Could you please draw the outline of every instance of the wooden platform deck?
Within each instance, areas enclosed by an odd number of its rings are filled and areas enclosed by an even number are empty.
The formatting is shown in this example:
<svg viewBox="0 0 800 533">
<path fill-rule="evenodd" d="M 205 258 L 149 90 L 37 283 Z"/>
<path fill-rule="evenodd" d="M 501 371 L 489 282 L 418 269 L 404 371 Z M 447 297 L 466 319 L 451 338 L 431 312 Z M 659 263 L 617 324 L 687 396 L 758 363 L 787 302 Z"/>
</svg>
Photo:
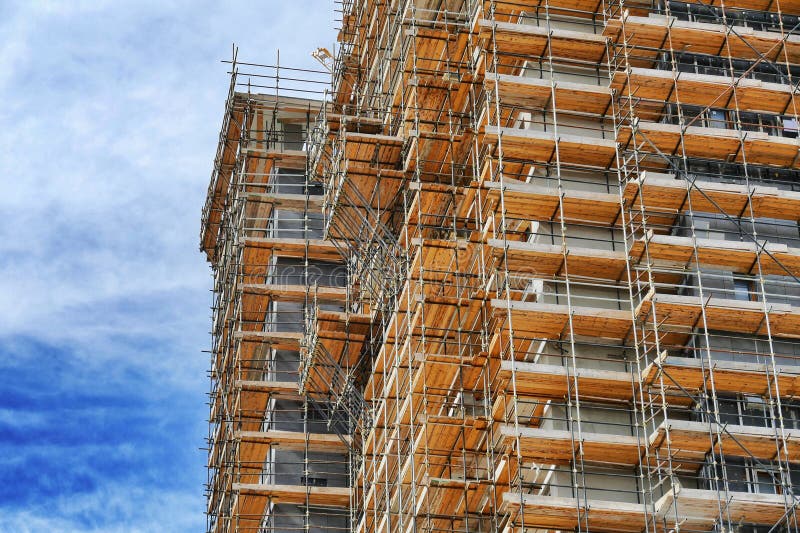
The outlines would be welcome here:
<svg viewBox="0 0 800 533">
<path fill-rule="evenodd" d="M 475 260 L 475 254 L 479 252 L 476 244 L 465 239 L 459 239 L 449 240 L 432 238 L 426 239 L 412 238 L 410 242 L 415 248 L 412 252 L 411 264 L 409 268 L 409 275 L 413 280 L 427 283 L 432 282 L 437 282 L 441 284 L 454 283 L 458 276 L 467 268 L 473 265 Z M 400 303 L 403 309 L 407 309 L 407 304 Z"/>
<path fill-rule="evenodd" d="M 330 355 L 343 367 L 348 367 L 355 364 L 363 343 L 369 333 L 371 317 L 367 314 L 325 310 L 319 309 L 316 313 L 315 333 L 318 341 L 323 344 Z"/>
<path fill-rule="evenodd" d="M 743 162 L 743 150 L 748 163 L 794 168 L 800 168 L 800 160 L 797 155 L 800 150 L 800 139 L 774 136 L 759 132 L 745 132 L 741 141 L 738 130 L 693 126 L 683 127 L 683 138 L 681 138 L 681 125 L 649 122 L 639 122 L 638 127 L 639 132 L 665 155 L 680 155 L 684 153 L 688 157 L 698 157 L 728 161 Z M 649 146 L 644 150 L 653 150 Z"/>
<path fill-rule="evenodd" d="M 515 362 L 505 360 L 500 363 L 498 375 L 504 382 L 505 390 L 521 395 L 527 395 L 540 398 L 564 398 L 575 391 L 576 385 L 581 398 L 595 401 L 627 401 L 632 399 L 635 385 L 633 375 L 628 372 L 580 368 L 576 370 L 562 366 L 537 363 Z"/>
<path fill-rule="evenodd" d="M 472 457 L 482 444 L 488 422 L 485 418 L 468 416 L 436 416 L 428 414 L 416 414 L 415 421 L 419 430 L 407 453 L 401 456 L 383 453 L 387 442 L 392 442 L 407 431 L 409 419 L 404 422 L 395 421 L 387 426 L 373 426 L 365 450 L 368 467 L 376 472 L 372 483 L 382 483 L 392 479 L 406 486 L 410 485 L 413 475 L 420 484 L 434 479 L 434 484 L 442 488 L 448 488 L 444 480 L 451 478 L 452 467 L 461 463 L 453 463 L 452 453 L 455 448 L 461 450 Z M 437 512 L 446 512 L 445 508 Z M 407 410 L 401 408 L 401 413 Z"/>
<path fill-rule="evenodd" d="M 790 461 L 800 462 L 800 430 L 785 429 L 786 441 L 786 449 L 782 441 L 778 442 L 780 430 L 773 428 L 725 424 L 718 439 L 716 433 L 716 423 L 710 426 L 708 422 L 670 420 L 661 424 L 649 437 L 651 450 L 660 451 L 662 460 L 670 454 L 675 462 L 686 461 L 699 467 L 708 453 L 714 450 L 725 455 L 746 458 L 751 456 L 764 461 L 781 460 L 787 452 Z"/>
<path fill-rule="evenodd" d="M 342 370 L 352 368 L 360 357 L 364 341 L 367 337 L 370 325 L 370 315 L 350 313 L 343 311 L 330 311 L 318 309 L 315 316 L 313 343 L 303 347 L 303 357 L 300 363 L 300 370 L 302 377 L 302 388 L 305 393 L 327 395 L 342 392 L 336 389 L 343 386 L 339 374 Z"/>
<path fill-rule="evenodd" d="M 641 533 L 645 528 L 645 507 L 641 504 L 595 500 L 589 500 L 588 506 L 584 501 L 569 497 L 544 496 L 506 492 L 503 496 L 504 506 L 517 514 L 514 524 L 518 526 L 524 521 L 525 527 L 552 530 L 574 530 L 580 525 L 588 523 L 590 531 L 602 533 Z"/>
<path fill-rule="evenodd" d="M 640 320 L 646 320 L 652 325 L 653 313 L 659 325 L 659 330 L 689 333 L 696 328 L 706 327 L 710 330 L 762 335 L 767 333 L 763 303 L 756 301 L 744 301 L 711 297 L 703 301 L 697 296 L 687 296 L 656 294 L 651 294 L 638 306 L 637 315 Z M 800 338 L 800 309 L 786 304 L 768 303 L 769 329 L 772 334 L 779 337 Z M 702 309 L 704 305 L 706 322 L 703 322 Z"/>
<path fill-rule="evenodd" d="M 659 378 L 663 372 L 665 389 L 683 390 L 693 393 L 712 388 L 712 373 L 714 387 L 717 392 L 750 394 L 768 397 L 774 395 L 789 398 L 800 396 L 800 366 L 781 365 L 776 367 L 777 377 L 773 374 L 772 366 L 768 364 L 716 360 L 709 362 L 703 359 L 667 356 L 666 352 L 658 363 L 651 363 L 643 373 L 643 381 L 647 386 L 660 387 Z"/>
<path fill-rule="evenodd" d="M 247 463 L 262 464 L 266 455 L 266 450 L 271 446 L 278 446 L 282 449 L 327 453 L 345 453 L 347 448 L 339 436 L 335 434 L 322 434 L 285 431 L 272 430 L 268 431 L 237 431 L 234 436 L 241 442 L 240 451 L 240 460 Z"/>
<path fill-rule="evenodd" d="M 720 183 L 698 180 L 687 190 L 687 181 L 670 175 L 644 172 L 639 178 L 626 183 L 623 196 L 627 205 L 634 209 L 639 209 L 642 203 L 645 209 L 674 215 L 691 209 L 696 212 L 715 213 L 723 212 L 733 217 L 749 217 L 751 208 L 755 217 L 795 221 L 800 210 L 800 192 L 783 190 L 759 185 L 749 188 L 745 185 Z"/>
<path fill-rule="evenodd" d="M 437 353 L 451 342 L 452 331 L 460 327 L 470 327 L 484 310 L 484 302 L 489 297 L 483 288 L 460 287 L 455 284 L 439 285 L 432 283 L 423 285 L 412 280 L 405 285 L 401 294 L 402 299 L 398 299 L 400 311 L 393 314 L 384 331 L 384 344 L 390 347 L 399 342 L 406 342 L 409 335 L 417 339 L 424 333 L 426 340 L 426 352 Z"/>
<path fill-rule="evenodd" d="M 679 486 L 676 489 L 668 492 L 656 502 L 656 514 L 670 525 L 674 525 L 676 515 L 681 520 L 681 529 L 702 531 L 710 528 L 720 517 L 720 509 L 725 520 L 728 515 L 733 523 L 743 523 L 772 525 L 780 521 L 786 511 L 784 495 L 735 492 L 721 493 L 714 490 L 690 489 Z"/>
<path fill-rule="evenodd" d="M 318 239 L 272 238 L 257 238 L 252 237 L 244 239 L 243 263 L 246 273 L 258 271 L 259 269 L 263 272 L 265 265 L 269 265 L 270 257 L 275 256 L 301 258 L 308 256 L 309 259 L 316 259 L 337 262 L 341 260 L 341 255 L 333 244 L 329 241 Z"/>
<path fill-rule="evenodd" d="M 277 208 L 289 210 L 320 210 L 323 205 L 323 197 L 320 195 L 308 195 L 302 194 L 280 193 L 247 192 L 244 197 L 250 202 L 269 204 Z"/>
<path fill-rule="evenodd" d="M 246 149 L 248 157 L 268 161 L 268 165 L 264 169 L 268 173 L 274 168 L 279 168 L 297 170 L 305 170 L 307 157 L 307 153 L 303 150 L 281 149 L 263 149 L 259 147 L 255 148 Z"/>
<path fill-rule="evenodd" d="M 348 506 L 350 501 L 350 488 L 280 485 L 234 483 L 232 489 L 235 494 L 232 515 L 237 516 L 240 526 L 256 529 L 261 525 L 268 502 L 272 502 L 278 504 L 309 505 L 340 508 Z"/>
<path fill-rule="evenodd" d="M 326 123 L 330 132 L 338 132 L 344 130 L 352 132 L 371 134 L 380 134 L 383 128 L 383 122 L 381 119 L 363 116 L 349 115 L 343 115 L 339 113 L 329 113 L 325 113 Z"/>
<path fill-rule="evenodd" d="M 511 454 L 518 454 L 524 459 L 543 464 L 568 465 L 577 460 L 600 464 L 633 466 L 638 464 L 646 446 L 663 461 L 670 456 L 676 468 L 685 471 L 694 471 L 701 465 L 712 450 L 727 456 L 744 458 L 753 457 L 765 461 L 774 461 L 788 456 L 790 462 L 800 462 L 800 430 L 769 428 L 726 424 L 717 438 L 716 426 L 705 422 L 669 420 L 656 428 L 647 441 L 640 443 L 637 437 L 584 431 L 579 434 L 568 430 L 548 429 L 500 425 L 500 433 L 504 444 Z"/>
<path fill-rule="evenodd" d="M 614 165 L 616 160 L 616 141 L 588 135 L 561 134 L 557 138 L 552 131 L 540 131 L 528 129 L 519 129 L 487 125 L 484 129 L 483 143 L 495 145 L 494 155 L 502 153 L 502 157 L 531 162 L 548 163 L 555 162 L 557 154 L 562 163 L 585 165 L 606 169 Z M 556 144 L 558 144 L 558 155 L 556 151 Z"/>
<path fill-rule="evenodd" d="M 430 452 L 440 451 L 445 452 L 449 455 L 456 446 L 464 450 L 476 450 L 479 444 L 483 442 L 484 431 L 490 422 L 484 417 L 464 416 L 426 415 L 421 413 L 417 418 L 419 429 L 416 440 L 412 444 L 412 450 L 422 453 L 426 450 Z"/>
<path fill-rule="evenodd" d="M 434 228 L 440 225 L 450 206 L 461 193 L 460 189 L 446 184 L 410 182 L 406 189 L 411 195 L 411 201 L 407 208 L 407 225 L 409 229 L 408 233 L 412 236 L 421 234 L 426 235 L 434 233 Z M 405 245 L 407 237 L 404 232 L 400 237 L 401 245 Z"/>
<path fill-rule="evenodd" d="M 259 483 L 266 459 L 271 448 L 276 447 L 283 450 L 289 450 L 328 453 L 346 453 L 347 449 L 342 440 L 336 435 L 314 434 L 286 431 L 261 431 L 260 420 L 255 430 L 244 425 L 242 430 L 235 431 L 232 436 L 235 441 L 234 451 L 238 476 L 237 481 L 244 484 L 255 484 Z"/>
<path fill-rule="evenodd" d="M 270 345 L 276 349 L 285 350 L 298 350 L 303 337 L 302 333 L 290 332 L 241 331 L 234 333 L 234 337 L 242 341 L 239 355 L 242 361 L 250 361 L 254 352 L 258 347 L 258 345 Z"/>
<path fill-rule="evenodd" d="M 660 70 L 637 67 L 631 67 L 630 72 L 616 71 L 610 86 L 625 98 L 630 90 L 635 98 L 657 102 L 677 102 L 680 98 L 680 103 L 707 107 L 738 109 L 745 111 L 781 114 L 791 113 L 795 106 L 800 106 L 800 95 L 793 95 L 789 85 L 765 82 L 753 79 L 733 79 L 728 77 L 684 72 L 675 73 L 670 70 Z M 656 115 L 651 114 L 644 117 L 650 120 L 655 119 Z M 735 94 L 733 88 L 734 80 L 736 84 Z"/>
<path fill-rule="evenodd" d="M 405 175 L 404 171 L 387 168 L 382 168 L 376 164 L 348 161 L 341 179 L 337 184 L 339 190 L 335 191 L 338 196 L 338 206 L 364 210 L 368 207 L 374 212 L 391 211 L 397 199 L 398 192 L 403 184 Z"/>
<path fill-rule="evenodd" d="M 624 252 L 617 252 L 569 246 L 566 250 L 559 245 L 489 239 L 487 243 L 495 257 L 500 261 L 505 260 L 505 265 L 511 272 L 529 274 L 533 277 L 546 278 L 563 276 L 568 272 L 570 277 L 575 276 L 595 279 L 620 280 L 626 273 L 626 260 Z"/>
<path fill-rule="evenodd" d="M 361 224 L 376 227 L 390 222 L 397 204 L 401 199 L 400 194 L 405 175 L 403 171 L 381 166 L 377 163 L 346 161 L 342 172 L 329 184 L 326 210 L 328 214 L 328 235 L 333 238 L 344 239 L 352 238 L 352 224 Z"/>
<path fill-rule="evenodd" d="M 508 217 L 530 220 L 550 221 L 558 220 L 562 215 L 565 221 L 609 226 L 619 225 L 621 212 L 619 195 L 581 191 L 565 191 L 560 202 L 557 190 L 507 178 L 502 182 L 486 182 L 482 185 L 487 189 L 487 196 L 494 204 L 495 210 L 501 207 L 500 196 L 502 191 L 503 206 Z"/>
<path fill-rule="evenodd" d="M 625 37 L 629 46 L 652 50 L 670 48 L 681 50 L 691 47 L 692 53 L 716 55 L 726 54 L 729 49 L 732 57 L 744 59 L 759 59 L 761 53 L 769 60 L 781 60 L 786 56 L 791 63 L 800 63 L 800 35 L 787 35 L 784 41 L 779 32 L 758 31 L 742 26 L 733 26 L 733 31 L 728 33 L 725 25 L 714 23 L 684 21 L 663 15 L 650 14 L 647 16 L 627 16 L 624 21 L 624 30 L 627 35 L 622 35 L 623 23 L 621 18 L 609 20 L 602 33 L 618 43 Z"/>
<path fill-rule="evenodd" d="M 369 166 L 379 166 L 389 168 L 399 163 L 404 139 L 400 137 L 348 131 L 343 134 L 344 147 L 343 156 L 344 160 Z"/>
<path fill-rule="evenodd" d="M 304 285 L 293 285 L 274 283 L 269 284 L 244 284 L 240 286 L 242 292 L 240 314 L 242 320 L 249 322 L 263 322 L 270 307 L 270 302 L 305 302 L 307 297 L 310 300 L 315 299 L 320 302 L 337 303 L 343 303 L 346 299 L 346 288 L 317 286 L 316 290 Z"/>
<path fill-rule="evenodd" d="M 477 28 L 487 50 L 503 54 L 535 58 L 540 57 L 544 58 L 551 54 L 555 57 L 598 63 L 602 61 L 606 53 L 606 41 L 602 36 L 586 32 L 557 29 L 550 29 L 548 38 L 548 28 L 537 26 L 507 22 L 496 22 L 484 19 L 478 22 Z"/>
<path fill-rule="evenodd" d="M 633 262 L 651 262 L 654 266 L 675 269 L 683 271 L 698 266 L 706 269 L 723 270 L 741 274 L 758 274 L 784 276 L 800 276 L 800 248 L 788 248 L 785 244 L 765 243 L 762 247 L 753 242 L 730 241 L 714 239 L 694 239 L 687 237 L 650 234 L 647 239 L 634 242 L 630 250 Z"/>
<path fill-rule="evenodd" d="M 578 17 L 585 16 L 592 14 L 602 14 L 604 8 L 600 0 L 546 0 L 502 0 L 484 0 L 483 5 L 483 13 L 488 15 L 491 8 L 503 19 L 517 20 L 517 17 L 511 17 L 508 15 L 519 15 L 520 12 L 529 12 L 544 9 L 545 5 L 551 10 L 551 13 L 556 13 Z"/>
<path fill-rule="evenodd" d="M 523 302 L 511 302 L 510 307 L 504 299 L 494 299 L 490 302 L 496 316 L 510 316 L 514 333 L 538 338 L 557 339 L 569 334 L 569 317 L 572 316 L 573 332 L 577 336 L 618 340 L 625 338 L 632 326 L 631 311 L 575 306 L 570 307 L 566 305 Z"/>
<path fill-rule="evenodd" d="M 581 432 L 579 441 L 578 435 L 566 430 L 560 430 L 522 427 L 516 428 L 512 425 L 500 425 L 500 434 L 504 442 L 512 454 L 519 454 L 523 459 L 545 464 L 569 465 L 576 461 L 582 460 L 586 463 L 630 466 L 638 464 L 640 455 L 640 448 L 636 437 L 586 432 Z"/>
<path fill-rule="evenodd" d="M 484 79 L 484 86 L 487 91 L 496 91 L 501 106 L 512 106 L 525 109 L 548 110 L 553 109 L 586 113 L 603 116 L 611 112 L 611 89 L 602 86 L 563 81 L 555 81 L 502 74 L 487 74 Z"/>
<path fill-rule="evenodd" d="M 265 363 L 271 349 L 298 351 L 303 338 L 302 334 L 293 332 L 267 332 L 255 330 L 255 325 L 251 330 L 231 332 L 233 339 L 228 339 L 228 333 L 226 332 L 217 348 L 216 357 L 214 368 L 217 373 L 232 371 L 234 367 L 241 371 L 241 378 L 249 380 L 259 380 L 263 376 Z"/>
<path fill-rule="evenodd" d="M 232 410 L 233 417 L 241 420 L 240 429 L 247 431 L 257 430 L 262 420 L 270 398 L 296 400 L 300 399 L 297 383 L 292 381 L 285 382 L 269 381 L 252 381 L 236 380 L 235 387 L 239 389 L 238 400 L 234 399 Z"/>
</svg>

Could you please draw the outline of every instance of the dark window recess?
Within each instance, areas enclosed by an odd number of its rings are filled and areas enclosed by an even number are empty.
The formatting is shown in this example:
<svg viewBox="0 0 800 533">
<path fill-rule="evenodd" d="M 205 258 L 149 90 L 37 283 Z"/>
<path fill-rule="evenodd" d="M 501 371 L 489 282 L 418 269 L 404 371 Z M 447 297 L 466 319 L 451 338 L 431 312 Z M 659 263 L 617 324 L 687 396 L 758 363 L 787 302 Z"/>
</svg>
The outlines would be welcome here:
<svg viewBox="0 0 800 533">
<path fill-rule="evenodd" d="M 671 158 L 672 163 L 676 169 L 684 169 L 699 180 L 707 180 L 734 183 L 739 183 L 747 177 L 751 180 L 762 182 L 771 186 L 779 185 L 781 189 L 800 191 L 800 172 L 792 169 L 782 169 L 749 165 L 747 172 L 742 164 L 734 163 L 726 163 L 718 161 L 688 158 L 685 166 L 681 158 Z"/>
<path fill-rule="evenodd" d="M 783 129 L 782 136 L 790 138 L 797 138 L 799 129 L 797 119 L 790 117 L 783 117 L 781 120 Z"/>
<path fill-rule="evenodd" d="M 743 280 L 736 279 L 734 282 L 734 300 L 747 301 L 751 300 L 751 283 L 747 280 Z"/>
<path fill-rule="evenodd" d="M 681 114 L 686 126 L 696 126 L 723 129 L 734 129 L 738 127 L 745 131 L 761 132 L 770 135 L 797 138 L 798 134 L 798 122 L 795 118 L 788 116 L 777 116 L 763 113 L 745 112 L 739 112 L 738 120 L 735 112 L 722 109 L 714 109 L 691 105 L 667 104 L 662 121 L 667 123 L 680 124 Z"/>
<path fill-rule="evenodd" d="M 782 24 L 785 33 L 791 32 L 800 21 L 800 17 L 793 15 L 782 15 L 760 11 L 731 8 L 726 9 L 724 14 L 721 8 L 703 4 L 669 1 L 669 14 L 680 20 L 718 24 L 726 23 L 732 26 L 748 27 L 758 31 L 767 31 L 780 32 Z M 665 5 L 658 10 L 666 14 Z"/>
<path fill-rule="evenodd" d="M 752 79 L 757 79 L 764 82 L 789 84 L 790 80 L 789 76 L 796 78 L 800 73 L 800 65 L 788 65 L 778 62 L 755 61 L 740 59 L 735 59 L 731 61 L 724 57 L 684 52 L 663 52 L 654 68 L 661 70 L 671 70 L 673 60 L 679 72 L 688 72 L 707 75 L 731 77 L 737 78 L 741 76 Z"/>
<path fill-rule="evenodd" d="M 303 150 L 304 144 L 303 125 L 297 124 L 283 123 L 284 135 L 284 149 L 289 150 Z"/>
<path fill-rule="evenodd" d="M 320 408 L 314 407 L 309 407 L 306 411 L 306 420 L 311 421 L 327 421 L 327 414 L 322 412 L 321 412 Z"/>
<path fill-rule="evenodd" d="M 276 193 L 299 194 L 322 195 L 324 191 L 321 184 L 310 182 L 306 176 L 305 171 L 281 168 L 279 166 L 271 175 L 269 181 L 272 187 L 272 192 Z"/>
<path fill-rule="evenodd" d="M 327 479 L 323 478 L 314 477 L 306 476 L 301 476 L 300 480 L 300 484 L 304 486 L 321 487 L 327 487 Z"/>
</svg>

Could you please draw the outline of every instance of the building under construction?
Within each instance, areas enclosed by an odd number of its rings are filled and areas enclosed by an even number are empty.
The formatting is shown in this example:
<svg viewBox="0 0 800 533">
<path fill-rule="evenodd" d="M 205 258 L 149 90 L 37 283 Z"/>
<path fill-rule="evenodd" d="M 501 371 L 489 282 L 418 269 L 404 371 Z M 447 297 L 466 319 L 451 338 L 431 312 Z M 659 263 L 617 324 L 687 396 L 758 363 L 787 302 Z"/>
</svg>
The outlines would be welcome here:
<svg viewBox="0 0 800 533">
<path fill-rule="evenodd" d="M 201 229 L 201 244 L 214 270 L 208 482 L 208 532 L 660 532 L 800 533 L 800 123 L 800 0 L 342 0 L 337 48 L 317 71 L 231 62 L 232 80 Z"/>
</svg>

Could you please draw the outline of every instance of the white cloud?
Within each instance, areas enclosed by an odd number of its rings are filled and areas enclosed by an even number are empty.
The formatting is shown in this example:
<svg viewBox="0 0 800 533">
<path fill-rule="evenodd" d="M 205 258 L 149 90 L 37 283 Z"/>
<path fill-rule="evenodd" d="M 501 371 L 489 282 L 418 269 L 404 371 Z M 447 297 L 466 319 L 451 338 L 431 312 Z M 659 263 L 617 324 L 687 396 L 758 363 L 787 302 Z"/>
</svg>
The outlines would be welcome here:
<svg viewBox="0 0 800 533">
<path fill-rule="evenodd" d="M 105 376 L 113 384 L 133 372 L 148 384 L 138 393 L 151 399 L 166 387 L 204 402 L 206 357 L 199 352 L 208 345 L 210 278 L 198 247 L 199 219 L 215 149 L 228 82 L 221 60 L 229 58 L 231 42 L 241 45 L 240 59 L 269 63 L 280 47 L 282 64 L 316 68 L 308 53 L 318 46 L 331 47 L 333 0 L 270 2 L 258 9 L 247 2 L 102 2 L 101 1 L 4 3 L 0 7 L 0 134 L 0 210 L 5 218 L 0 230 L 0 335 L 6 355 L 24 338 L 59 348 L 57 357 L 70 357 L 73 367 L 87 369 L 84 376 L 59 376 L 66 384 L 83 382 L 87 376 Z M 202 529 L 202 486 L 188 485 L 181 491 L 163 491 L 156 487 L 122 487 L 109 480 L 88 493 L 67 495 L 48 507 L 3 509 L 0 530 L 27 531 L 177 531 Z M 14 425 L 14 414 L 25 413 L 30 423 L 40 420 L 22 406 L 0 410 L 0 422 Z M 15 361 L 15 372 L 36 373 L 43 362 L 32 357 Z M 187 441 L 174 455 L 193 453 L 203 442 Z M 169 528 L 157 519 L 169 515 Z"/>
<path fill-rule="evenodd" d="M 0 530 L 21 533 L 57 532 L 62 533 L 138 533 L 192 531 L 203 531 L 205 522 L 202 507 L 198 505 L 197 499 L 177 491 L 151 491 L 119 484 L 110 484 L 91 494 L 77 494 L 65 495 L 34 509 L 17 510 L 0 508 Z"/>
</svg>

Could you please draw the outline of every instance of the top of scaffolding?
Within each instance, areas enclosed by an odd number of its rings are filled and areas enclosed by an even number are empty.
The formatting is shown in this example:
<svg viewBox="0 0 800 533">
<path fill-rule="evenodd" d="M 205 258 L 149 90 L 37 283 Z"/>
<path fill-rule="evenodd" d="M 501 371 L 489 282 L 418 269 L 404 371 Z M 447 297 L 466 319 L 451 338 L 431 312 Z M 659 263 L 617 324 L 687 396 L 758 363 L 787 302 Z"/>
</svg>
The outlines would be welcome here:
<svg viewBox="0 0 800 533">
<path fill-rule="evenodd" d="M 277 123 L 278 117 L 287 114 L 307 114 L 314 123 L 325 102 L 329 101 L 332 74 L 326 70 L 292 67 L 281 65 L 279 51 L 275 64 L 264 64 L 238 61 L 238 51 L 234 49 L 232 60 L 222 61 L 229 66 L 230 84 L 213 168 L 201 221 L 200 244 L 201 249 L 212 263 L 216 258 L 217 235 L 223 221 L 229 186 L 234 182 L 233 174 L 244 170 L 236 166 L 244 150 L 271 150 L 279 153 L 286 151 L 282 138 L 282 133 Z M 255 108 L 266 116 L 263 125 L 255 127 L 251 123 Z"/>
</svg>

